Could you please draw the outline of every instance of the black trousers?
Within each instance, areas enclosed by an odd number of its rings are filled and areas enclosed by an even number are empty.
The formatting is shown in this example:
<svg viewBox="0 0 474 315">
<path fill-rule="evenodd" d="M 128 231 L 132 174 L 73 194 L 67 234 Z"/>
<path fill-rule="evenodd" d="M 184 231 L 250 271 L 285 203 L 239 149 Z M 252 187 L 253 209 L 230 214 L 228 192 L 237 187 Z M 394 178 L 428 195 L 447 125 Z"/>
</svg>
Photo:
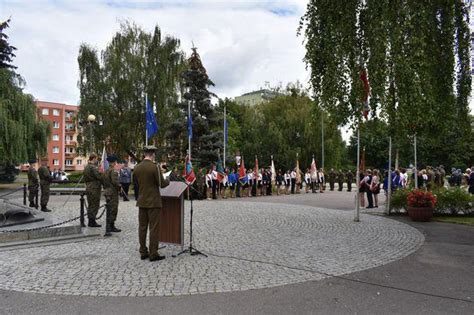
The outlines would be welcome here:
<svg viewBox="0 0 474 315">
<path fill-rule="evenodd" d="M 129 200 L 129 191 L 130 183 L 121 183 L 122 188 L 123 192 L 122 191 L 123 196 L 122 196 L 124 201 L 127 200 Z"/>
<path fill-rule="evenodd" d="M 236 197 L 241 197 L 240 194 L 241 185 L 239 180 L 238 179 L 236 186 Z"/>
<path fill-rule="evenodd" d="M 219 184 L 217 180 L 212 180 L 212 199 L 217 199 L 216 193 L 217 193 L 218 186 Z"/>
<path fill-rule="evenodd" d="M 338 190 L 341 191 L 343 190 L 343 182 L 339 182 L 338 185 Z"/>
<path fill-rule="evenodd" d="M 373 195 L 372 190 L 371 192 L 369 188 L 367 191 L 368 209 L 369 208 L 373 208 Z"/>
<path fill-rule="evenodd" d="M 330 190 L 333 191 L 334 190 L 335 182 L 331 181 L 330 182 Z"/>
<path fill-rule="evenodd" d="M 351 192 L 352 188 L 352 182 L 347 182 L 348 187 L 347 191 L 350 192 Z"/>
<path fill-rule="evenodd" d="M 292 178 L 291 181 L 291 194 L 294 194 L 295 193 L 296 179 Z"/>
</svg>

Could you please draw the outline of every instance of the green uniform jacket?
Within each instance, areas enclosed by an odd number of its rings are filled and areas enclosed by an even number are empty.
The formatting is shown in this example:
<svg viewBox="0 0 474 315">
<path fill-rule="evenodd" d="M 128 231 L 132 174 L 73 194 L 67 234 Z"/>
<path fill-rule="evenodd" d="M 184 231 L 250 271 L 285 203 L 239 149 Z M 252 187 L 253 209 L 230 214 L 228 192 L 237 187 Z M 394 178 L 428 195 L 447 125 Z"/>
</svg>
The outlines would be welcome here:
<svg viewBox="0 0 474 315">
<path fill-rule="evenodd" d="M 41 166 L 38 170 L 38 174 L 40 179 L 40 183 L 44 185 L 45 184 L 50 184 L 52 180 L 52 177 L 47 167 L 43 166 Z"/>
<path fill-rule="evenodd" d="M 86 182 L 86 187 L 89 189 L 98 189 L 100 192 L 101 186 L 102 186 L 104 181 L 104 177 L 102 176 L 98 170 L 97 166 L 93 164 L 88 164 L 85 168 L 83 173 L 85 184 Z"/>
<path fill-rule="evenodd" d="M 104 175 L 104 186 L 105 190 L 104 194 L 108 196 L 111 196 L 118 193 L 120 190 L 120 185 L 118 177 L 118 172 L 116 172 L 112 167 L 108 169 Z"/>
<path fill-rule="evenodd" d="M 134 175 L 137 180 L 139 188 L 139 197 L 137 201 L 137 206 L 141 208 L 162 208 L 162 202 L 159 187 L 164 188 L 169 184 L 169 180 L 165 180 L 159 168 L 155 163 L 150 160 L 145 159 L 134 168 Z"/>
<path fill-rule="evenodd" d="M 30 167 L 28 170 L 28 185 L 30 186 L 34 186 L 39 184 L 38 175 L 38 173 L 34 167 Z"/>
</svg>

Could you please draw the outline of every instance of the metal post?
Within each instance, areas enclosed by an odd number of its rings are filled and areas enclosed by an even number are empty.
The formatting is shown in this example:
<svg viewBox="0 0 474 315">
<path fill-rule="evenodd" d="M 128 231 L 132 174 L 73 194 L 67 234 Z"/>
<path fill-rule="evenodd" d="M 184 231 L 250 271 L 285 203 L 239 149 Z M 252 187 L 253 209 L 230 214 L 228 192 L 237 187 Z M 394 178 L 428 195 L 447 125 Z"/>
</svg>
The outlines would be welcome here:
<svg viewBox="0 0 474 315">
<path fill-rule="evenodd" d="M 390 136 L 389 138 L 389 160 L 388 171 L 387 196 L 386 208 L 385 213 L 389 215 L 390 215 L 390 208 L 391 188 L 392 181 L 391 176 L 392 175 L 391 168 L 391 160 L 392 144 L 392 140 Z"/>
<path fill-rule="evenodd" d="M 321 110 L 321 130 L 322 146 L 322 161 L 321 166 L 323 169 L 324 171 L 324 159 L 325 155 L 324 150 L 324 128 L 323 121 L 324 123 L 323 117 L 323 113 Z"/>
<path fill-rule="evenodd" d="M 417 141 L 416 134 L 415 132 L 414 139 L 414 174 L 415 188 L 418 188 L 418 184 L 417 167 Z"/>
<path fill-rule="evenodd" d="M 23 205 L 25 205 L 26 207 L 27 201 L 27 185 L 25 182 L 23 185 Z"/>
<path fill-rule="evenodd" d="M 357 135 L 357 161 L 356 182 L 356 203 L 354 220 L 355 222 L 359 222 L 359 215 L 360 211 L 359 196 L 360 175 L 360 123 L 358 124 Z"/>
<path fill-rule="evenodd" d="M 80 202 L 80 221 L 81 227 L 85 227 L 84 217 L 85 213 L 85 204 L 84 193 L 81 193 Z"/>
<path fill-rule="evenodd" d="M 104 235 L 105 236 L 110 236 L 112 235 L 111 231 L 112 227 L 111 216 L 111 208 L 110 199 L 108 198 L 106 198 L 106 231 Z"/>
<path fill-rule="evenodd" d="M 147 95 L 145 92 L 145 116 L 148 117 L 146 116 L 148 103 Z M 146 126 L 146 138 L 145 145 L 148 146 L 148 126 Z M 147 125 L 147 120 L 146 123 Z"/>
<path fill-rule="evenodd" d="M 225 171 L 226 163 L 226 108 L 224 105 L 224 138 L 223 155 L 223 165 Z"/>
</svg>

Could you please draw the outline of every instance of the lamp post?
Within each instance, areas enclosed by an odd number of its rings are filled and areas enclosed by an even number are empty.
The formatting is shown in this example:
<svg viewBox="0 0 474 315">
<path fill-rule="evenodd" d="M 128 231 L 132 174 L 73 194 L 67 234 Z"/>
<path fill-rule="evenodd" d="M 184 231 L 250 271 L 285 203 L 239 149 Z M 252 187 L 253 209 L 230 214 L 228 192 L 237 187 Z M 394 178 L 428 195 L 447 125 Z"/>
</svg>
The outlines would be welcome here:
<svg viewBox="0 0 474 315">
<path fill-rule="evenodd" d="M 88 123 L 89 125 L 90 149 L 90 153 L 94 152 L 93 151 L 93 140 L 92 125 L 96 120 L 96 116 L 92 114 L 89 114 L 87 118 Z"/>
</svg>

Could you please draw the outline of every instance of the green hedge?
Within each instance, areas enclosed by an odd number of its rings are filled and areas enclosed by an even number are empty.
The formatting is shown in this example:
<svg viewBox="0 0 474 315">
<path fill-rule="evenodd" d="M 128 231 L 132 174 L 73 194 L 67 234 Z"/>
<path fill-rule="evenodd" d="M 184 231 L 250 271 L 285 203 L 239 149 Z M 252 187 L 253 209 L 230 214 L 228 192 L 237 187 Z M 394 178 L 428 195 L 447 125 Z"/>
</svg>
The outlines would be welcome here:
<svg viewBox="0 0 474 315">
<path fill-rule="evenodd" d="M 77 181 L 82 178 L 83 173 L 81 172 L 72 172 L 74 173 L 69 173 L 68 177 L 67 175 L 69 181 Z"/>
<path fill-rule="evenodd" d="M 432 191 L 437 198 L 437 203 L 435 207 L 435 213 L 440 214 L 469 214 L 474 213 L 474 196 L 459 187 L 447 189 L 445 188 L 436 189 Z M 393 192 L 390 204 L 390 209 L 396 213 L 407 209 L 407 197 L 410 190 L 406 189 L 401 189 Z"/>
</svg>

